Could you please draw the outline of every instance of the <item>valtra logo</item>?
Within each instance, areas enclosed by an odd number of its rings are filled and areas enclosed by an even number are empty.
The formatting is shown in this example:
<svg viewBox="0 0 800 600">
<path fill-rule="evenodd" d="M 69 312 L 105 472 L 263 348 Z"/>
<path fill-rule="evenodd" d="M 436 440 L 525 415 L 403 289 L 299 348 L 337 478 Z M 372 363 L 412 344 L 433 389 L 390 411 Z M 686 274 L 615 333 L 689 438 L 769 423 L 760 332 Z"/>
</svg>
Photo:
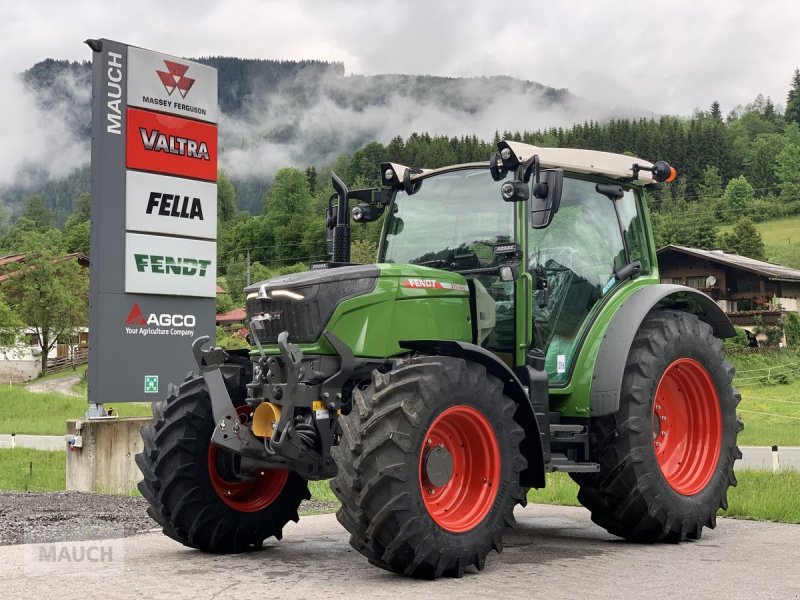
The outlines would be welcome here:
<svg viewBox="0 0 800 600">
<path fill-rule="evenodd" d="M 170 97 L 176 88 L 184 99 L 195 82 L 195 80 L 185 76 L 190 66 L 168 60 L 163 60 L 168 71 L 155 70 Z"/>
<path fill-rule="evenodd" d="M 126 138 L 126 164 L 128 168 L 182 177 L 189 177 L 206 181 L 217 182 L 217 130 L 215 125 L 166 114 L 148 111 L 129 107 L 127 111 Z"/>
</svg>

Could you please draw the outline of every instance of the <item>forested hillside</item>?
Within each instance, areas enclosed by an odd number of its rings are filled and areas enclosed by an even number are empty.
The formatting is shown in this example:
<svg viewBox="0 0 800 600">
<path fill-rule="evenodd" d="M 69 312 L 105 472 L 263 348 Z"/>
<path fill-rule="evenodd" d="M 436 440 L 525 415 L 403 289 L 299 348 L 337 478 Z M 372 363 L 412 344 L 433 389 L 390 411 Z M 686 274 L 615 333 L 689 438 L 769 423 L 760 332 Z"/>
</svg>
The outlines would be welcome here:
<svg viewBox="0 0 800 600">
<path fill-rule="evenodd" d="M 379 162 L 389 160 L 422 168 L 487 159 L 496 141 L 505 137 L 544 146 L 578 147 L 633 154 L 649 160 L 665 159 L 678 169 L 679 179 L 649 198 L 658 245 L 674 243 L 706 248 L 717 247 L 756 258 L 778 258 L 795 267 L 797 252 L 777 250 L 771 241 L 768 254 L 754 222 L 800 215 L 800 71 L 787 75 L 788 90 L 785 108 L 760 95 L 750 104 L 724 112 L 716 102 L 688 117 L 663 116 L 656 118 L 592 120 L 559 129 L 496 131 L 492 140 L 469 134 L 470 120 L 463 121 L 464 136 L 431 135 L 425 132 L 355 140 L 333 122 L 326 131 L 342 133 L 313 140 L 326 146 L 325 150 L 299 158 L 288 150 L 308 129 L 308 123 L 253 134 L 225 150 L 246 157 L 264 149 L 253 136 L 281 140 L 268 147 L 279 150 L 284 143 L 287 151 L 269 154 L 270 182 L 249 177 L 230 162 L 219 180 L 219 272 L 236 301 L 246 278 L 248 256 L 253 281 L 276 272 L 294 270 L 325 255 L 323 212 L 330 191 L 329 172 L 332 168 L 353 187 L 377 184 Z M 381 102 L 396 103 L 398 98 L 381 97 L 381 91 L 400 85 L 403 94 L 424 104 L 435 96 L 464 111 L 477 110 L 489 99 L 464 92 L 471 85 L 486 91 L 500 85 L 521 86 L 536 94 L 536 102 L 571 103 L 569 93 L 505 78 L 466 80 L 402 76 L 344 77 L 342 65 L 321 63 L 283 63 L 208 59 L 221 69 L 221 102 L 232 112 L 221 121 L 221 130 L 253 118 L 254 99 L 267 104 L 278 97 L 263 99 L 264 89 L 228 71 L 232 67 L 270 71 L 273 85 L 295 90 L 297 102 L 313 105 L 311 81 L 324 82 L 326 103 L 341 103 L 366 114 L 379 109 Z M 88 171 L 84 170 L 42 187 L 17 188 L 20 218 L 9 219 L 0 214 L 0 255 L 21 250 L 32 231 L 51 240 L 61 251 L 88 251 L 88 197 L 79 193 L 88 189 Z M 355 231 L 354 259 L 374 261 L 377 223 Z M 77 80 L 82 67 L 64 64 Z M 61 93 L 72 93 L 76 86 L 65 86 Z"/>
<path fill-rule="evenodd" d="M 471 123 L 469 133 L 476 133 L 476 119 L 488 123 L 488 110 L 501 98 L 515 102 L 518 110 L 530 115 L 554 114 L 563 123 L 582 102 L 567 91 L 506 77 L 453 78 L 409 75 L 345 75 L 344 64 L 319 61 L 284 61 L 241 59 L 228 57 L 211 57 L 195 59 L 218 69 L 220 117 L 220 162 L 236 184 L 240 207 L 253 213 L 260 212 L 263 196 L 278 169 L 286 165 L 321 167 L 332 162 L 342 153 L 351 153 L 373 140 L 387 141 L 395 135 L 433 127 L 460 132 L 463 124 Z M 13 216 L 20 213 L 27 198 L 37 193 L 53 213 L 57 224 L 62 225 L 72 210 L 75 197 L 89 189 L 88 161 L 91 115 L 90 106 L 91 64 L 48 59 L 39 62 L 21 75 L 43 115 L 61 120 L 70 139 L 61 141 L 82 147 L 84 159 L 68 176 L 48 177 L 47 165 L 28 165 L 12 185 L 0 186 L 0 206 Z"/>
</svg>

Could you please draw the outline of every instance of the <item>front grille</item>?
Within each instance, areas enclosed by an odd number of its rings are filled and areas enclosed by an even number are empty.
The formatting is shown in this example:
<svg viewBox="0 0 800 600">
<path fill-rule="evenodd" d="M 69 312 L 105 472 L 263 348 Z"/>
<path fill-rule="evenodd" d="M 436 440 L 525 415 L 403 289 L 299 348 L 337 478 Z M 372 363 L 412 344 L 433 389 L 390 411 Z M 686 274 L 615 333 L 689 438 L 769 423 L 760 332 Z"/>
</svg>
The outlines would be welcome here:
<svg viewBox="0 0 800 600">
<path fill-rule="evenodd" d="M 345 300 L 371 291 L 376 287 L 379 271 L 374 265 L 358 265 L 320 271 L 313 271 L 296 275 L 277 278 L 248 287 L 245 291 L 250 293 L 258 291 L 266 294 L 266 298 L 252 298 L 247 301 L 248 320 L 258 319 L 260 326 L 255 330 L 261 344 L 274 344 L 282 331 L 289 331 L 289 341 L 296 343 L 312 343 L 318 340 L 338 305 Z M 280 289 L 304 296 L 300 300 L 284 297 L 274 297 L 273 293 Z"/>
</svg>

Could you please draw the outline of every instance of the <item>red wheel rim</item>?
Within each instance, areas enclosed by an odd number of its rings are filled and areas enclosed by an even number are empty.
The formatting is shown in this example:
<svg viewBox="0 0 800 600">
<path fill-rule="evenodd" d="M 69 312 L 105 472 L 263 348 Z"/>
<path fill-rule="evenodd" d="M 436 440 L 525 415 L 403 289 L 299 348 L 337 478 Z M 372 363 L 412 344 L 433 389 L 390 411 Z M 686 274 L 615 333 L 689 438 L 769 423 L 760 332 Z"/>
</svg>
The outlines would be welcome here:
<svg viewBox="0 0 800 600">
<path fill-rule="evenodd" d="M 225 459 L 224 454 L 231 455 L 225 449 L 220 450 L 215 444 L 209 444 L 208 453 L 208 465 L 211 484 L 217 494 L 224 503 L 234 509 L 241 512 L 256 512 L 265 508 L 274 502 L 283 490 L 288 478 L 288 470 L 265 469 L 256 473 L 255 477 L 252 481 L 230 480 L 219 469 L 220 463 Z M 237 411 L 241 425 L 248 425 L 252 417 L 252 409 L 246 406 L 239 406 Z"/>
<path fill-rule="evenodd" d="M 469 406 L 459 405 L 448 408 L 436 418 L 426 433 L 421 450 L 419 465 L 419 484 L 425 507 L 434 521 L 445 530 L 456 533 L 468 531 L 478 525 L 491 510 L 498 491 L 501 470 L 500 451 L 495 433 L 490 423 L 482 413 Z M 448 452 L 452 460 L 452 474 L 445 484 L 437 486 L 429 481 L 426 470 L 426 457 L 435 448 L 442 448 Z"/>
<path fill-rule="evenodd" d="M 652 414 L 653 440 L 655 455 L 661 471 L 668 484 L 677 492 L 684 495 L 694 495 L 703 490 L 710 480 L 717 466 L 721 444 L 722 432 L 721 416 L 718 395 L 713 382 L 704 367 L 698 361 L 682 357 L 669 365 L 662 376 L 656 391 Z"/>
</svg>

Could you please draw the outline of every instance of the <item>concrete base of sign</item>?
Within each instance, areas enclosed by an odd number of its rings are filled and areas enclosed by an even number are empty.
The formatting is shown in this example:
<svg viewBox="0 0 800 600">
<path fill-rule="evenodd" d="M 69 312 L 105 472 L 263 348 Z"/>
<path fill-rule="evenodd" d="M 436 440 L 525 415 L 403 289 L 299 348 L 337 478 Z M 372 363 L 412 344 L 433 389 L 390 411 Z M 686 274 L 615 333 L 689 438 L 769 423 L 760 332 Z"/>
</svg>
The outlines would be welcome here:
<svg viewBox="0 0 800 600">
<path fill-rule="evenodd" d="M 140 428 L 151 421 L 151 417 L 131 417 L 127 418 L 76 419 L 67 421 L 66 487 L 67 491 L 90 491 L 117 494 L 127 494 L 134 490 L 142 477 L 133 457 L 143 449 L 143 444 L 140 434 Z"/>
</svg>

